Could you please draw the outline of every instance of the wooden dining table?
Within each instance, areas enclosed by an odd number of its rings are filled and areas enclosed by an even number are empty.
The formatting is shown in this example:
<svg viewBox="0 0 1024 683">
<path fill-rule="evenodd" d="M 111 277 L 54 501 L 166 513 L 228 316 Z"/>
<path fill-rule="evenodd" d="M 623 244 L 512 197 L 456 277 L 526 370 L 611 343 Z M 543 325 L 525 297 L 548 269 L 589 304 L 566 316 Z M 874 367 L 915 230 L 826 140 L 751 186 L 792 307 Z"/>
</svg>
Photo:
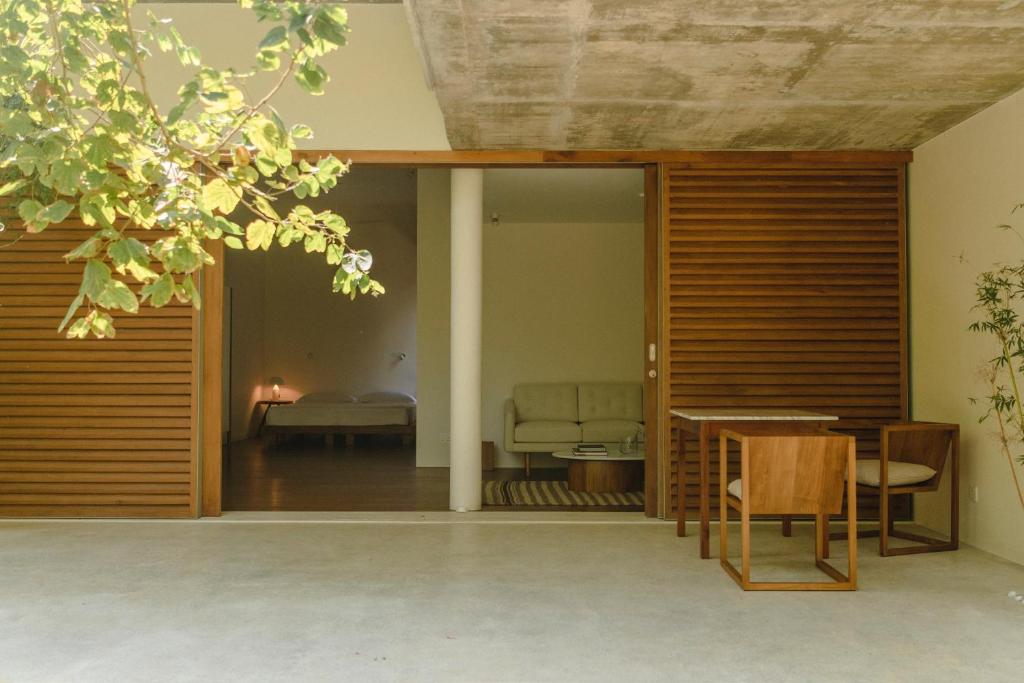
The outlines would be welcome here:
<svg viewBox="0 0 1024 683">
<path fill-rule="evenodd" d="M 780 433 L 825 428 L 827 423 L 839 420 L 837 416 L 801 410 L 744 408 L 734 409 L 717 408 L 709 409 L 693 409 L 679 408 L 670 410 L 670 418 L 678 429 L 676 450 L 678 491 L 677 536 L 686 536 L 685 472 L 686 434 L 697 436 L 699 447 L 699 490 L 700 558 L 710 559 L 710 441 L 717 437 L 722 428 L 753 430 L 764 433 Z M 783 518 L 784 532 L 787 536 L 790 531 L 790 518 Z"/>
</svg>

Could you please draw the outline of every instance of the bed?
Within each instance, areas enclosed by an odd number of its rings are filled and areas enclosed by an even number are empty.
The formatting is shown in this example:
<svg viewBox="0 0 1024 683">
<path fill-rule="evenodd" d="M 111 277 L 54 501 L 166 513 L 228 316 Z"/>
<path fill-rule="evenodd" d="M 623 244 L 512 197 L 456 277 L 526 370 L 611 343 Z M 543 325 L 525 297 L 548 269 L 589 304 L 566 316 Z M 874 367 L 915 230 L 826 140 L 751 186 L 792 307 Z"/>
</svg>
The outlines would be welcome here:
<svg viewBox="0 0 1024 683">
<path fill-rule="evenodd" d="M 265 433 L 274 435 L 291 434 L 325 434 L 329 439 L 338 434 L 345 435 L 346 445 L 352 445 L 357 434 L 396 434 L 402 436 L 404 443 L 411 443 L 415 434 L 416 399 L 412 396 L 397 392 L 373 392 L 357 397 L 344 393 L 332 392 L 319 392 L 304 395 L 292 404 L 270 406 L 267 413 Z"/>
</svg>

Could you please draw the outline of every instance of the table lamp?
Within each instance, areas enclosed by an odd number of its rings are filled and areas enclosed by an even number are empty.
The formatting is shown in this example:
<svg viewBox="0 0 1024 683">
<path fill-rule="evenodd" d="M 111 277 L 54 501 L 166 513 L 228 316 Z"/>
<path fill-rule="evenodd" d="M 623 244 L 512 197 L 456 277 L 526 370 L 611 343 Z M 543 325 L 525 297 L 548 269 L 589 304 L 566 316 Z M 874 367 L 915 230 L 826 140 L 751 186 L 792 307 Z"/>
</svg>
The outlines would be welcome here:
<svg viewBox="0 0 1024 683">
<path fill-rule="evenodd" d="M 284 385 L 284 380 L 278 376 L 274 376 L 269 380 L 272 385 L 272 400 L 280 400 L 280 385 Z"/>
</svg>

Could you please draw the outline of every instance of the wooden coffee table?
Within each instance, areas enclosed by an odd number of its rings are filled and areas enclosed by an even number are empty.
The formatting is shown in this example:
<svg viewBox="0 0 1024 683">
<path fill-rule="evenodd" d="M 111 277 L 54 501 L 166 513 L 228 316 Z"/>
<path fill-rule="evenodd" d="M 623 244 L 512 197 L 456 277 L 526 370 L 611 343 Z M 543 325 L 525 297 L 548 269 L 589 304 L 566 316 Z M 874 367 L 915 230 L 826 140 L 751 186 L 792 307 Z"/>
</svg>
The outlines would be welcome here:
<svg viewBox="0 0 1024 683">
<path fill-rule="evenodd" d="M 571 449 L 552 453 L 553 457 L 568 461 L 568 488 L 575 492 L 604 493 L 615 492 L 620 493 L 643 490 L 643 449 L 639 446 L 636 453 L 623 454 L 617 446 L 608 446 L 608 455 L 577 455 Z"/>
</svg>

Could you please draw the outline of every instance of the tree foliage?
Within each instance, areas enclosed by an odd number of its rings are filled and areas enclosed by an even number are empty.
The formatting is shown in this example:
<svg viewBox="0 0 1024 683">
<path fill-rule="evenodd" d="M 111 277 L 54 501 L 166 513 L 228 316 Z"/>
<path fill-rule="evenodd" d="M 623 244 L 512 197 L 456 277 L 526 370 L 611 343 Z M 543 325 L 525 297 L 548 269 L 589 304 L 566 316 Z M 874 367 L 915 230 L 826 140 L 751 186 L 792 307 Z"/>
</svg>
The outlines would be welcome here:
<svg viewBox="0 0 1024 683">
<path fill-rule="evenodd" d="M 301 243 L 307 252 L 321 253 L 336 269 L 332 289 L 350 295 L 383 293 L 383 288 L 369 276 L 373 257 L 348 245 L 349 226 L 338 213 L 311 209 L 302 201 L 332 189 L 348 166 L 330 155 L 313 163 L 296 157 L 296 141 L 313 135 L 308 125 L 286 125 L 269 102 L 290 79 L 311 95 L 321 95 L 329 79 L 320 59 L 345 44 L 348 20 L 344 8 L 322 2 L 240 0 L 268 29 L 256 39 L 254 65 L 246 71 L 211 68 L 168 20 L 150 16 L 138 23 L 133 0 L 0 0 L 0 198 L 14 204 L 27 233 L 39 233 L 75 214 L 94 231 L 64 258 L 83 264 L 81 287 L 59 327 L 71 337 L 111 337 L 115 333 L 112 312 L 136 313 L 141 305 L 163 306 L 174 300 L 200 305 L 196 274 L 213 261 L 204 244 L 221 239 L 228 248 L 258 250 Z M 156 51 L 173 52 L 181 64 L 183 81 L 172 106 L 162 111 L 155 100 L 146 73 L 147 59 Z M 273 83 L 258 99 L 248 96 L 254 75 L 268 73 Z M 278 211 L 275 202 L 290 194 L 299 201 L 286 211 Z"/>
</svg>

